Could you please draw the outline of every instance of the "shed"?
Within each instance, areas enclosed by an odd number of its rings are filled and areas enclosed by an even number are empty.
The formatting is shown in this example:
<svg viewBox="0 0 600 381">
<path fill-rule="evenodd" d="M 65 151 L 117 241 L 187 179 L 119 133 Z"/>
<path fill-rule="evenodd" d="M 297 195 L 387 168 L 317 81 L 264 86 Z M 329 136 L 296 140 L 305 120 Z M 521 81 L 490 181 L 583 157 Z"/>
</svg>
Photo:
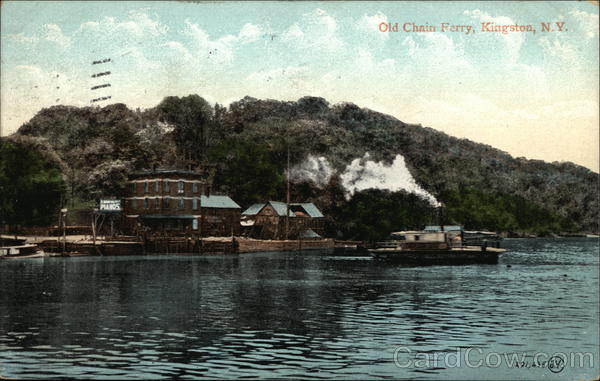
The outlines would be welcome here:
<svg viewBox="0 0 600 381">
<path fill-rule="evenodd" d="M 242 213 L 242 218 L 247 222 L 242 225 L 246 227 L 253 226 L 247 233 L 259 238 L 278 239 L 299 237 L 301 233 L 309 229 L 315 230 L 322 229 L 324 217 L 318 208 L 312 203 L 290 203 L 289 208 L 285 202 L 271 201 L 265 203 L 257 203 L 252 205 Z M 286 212 L 289 209 L 288 219 L 286 219 Z"/>
</svg>

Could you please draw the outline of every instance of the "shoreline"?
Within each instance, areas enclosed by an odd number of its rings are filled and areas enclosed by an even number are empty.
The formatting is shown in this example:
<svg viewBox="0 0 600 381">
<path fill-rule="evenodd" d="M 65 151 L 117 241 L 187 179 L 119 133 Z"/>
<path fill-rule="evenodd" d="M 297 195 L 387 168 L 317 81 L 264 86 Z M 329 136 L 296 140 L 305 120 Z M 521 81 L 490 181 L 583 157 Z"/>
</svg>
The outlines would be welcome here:
<svg viewBox="0 0 600 381">
<path fill-rule="evenodd" d="M 14 240 L 22 240 L 26 243 L 35 245 L 48 256 L 63 254 L 68 255 L 107 256 L 161 254 L 216 254 L 221 253 L 240 254 L 260 252 L 319 250 L 332 250 L 336 248 L 356 248 L 358 241 L 339 241 L 329 238 L 314 240 L 263 240 L 241 237 L 203 237 L 202 239 L 186 237 L 154 237 L 139 241 L 134 237 L 118 237 L 114 239 L 92 239 L 87 235 L 75 235 L 67 236 L 64 242 L 61 237 L 39 236 L 0 235 L 0 238 Z M 22 255 L 15 255 L 14 257 L 25 257 Z"/>
</svg>

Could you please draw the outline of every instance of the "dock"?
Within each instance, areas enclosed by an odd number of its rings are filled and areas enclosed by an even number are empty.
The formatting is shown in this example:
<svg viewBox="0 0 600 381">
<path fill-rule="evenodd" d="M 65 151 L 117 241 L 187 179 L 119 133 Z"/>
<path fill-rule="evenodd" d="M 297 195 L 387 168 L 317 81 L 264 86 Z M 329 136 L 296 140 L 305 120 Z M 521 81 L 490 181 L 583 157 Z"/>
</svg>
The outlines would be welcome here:
<svg viewBox="0 0 600 381">
<path fill-rule="evenodd" d="M 28 236 L 19 236 L 18 239 L 25 241 L 31 245 L 35 245 L 50 256 L 61 254 L 65 256 L 97 255 L 106 256 L 117 256 L 167 254 L 239 254 L 259 252 L 298 251 L 313 250 L 332 250 L 340 245 L 339 241 L 331 239 L 291 240 L 262 240 L 243 237 L 205 237 L 201 238 L 185 237 L 150 237 L 143 239 L 126 236 L 93 240 L 90 236 L 83 235 L 71 235 L 64 238 L 41 236 L 34 237 Z"/>
</svg>

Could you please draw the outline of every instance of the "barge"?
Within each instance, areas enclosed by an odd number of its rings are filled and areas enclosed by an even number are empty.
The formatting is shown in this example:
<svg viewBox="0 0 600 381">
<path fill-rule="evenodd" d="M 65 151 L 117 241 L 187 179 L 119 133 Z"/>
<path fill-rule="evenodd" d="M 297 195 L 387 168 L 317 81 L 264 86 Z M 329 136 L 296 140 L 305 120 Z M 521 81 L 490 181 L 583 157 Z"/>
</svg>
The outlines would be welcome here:
<svg viewBox="0 0 600 381">
<path fill-rule="evenodd" d="M 377 260 L 382 260 L 410 264 L 474 264 L 478 263 L 493 264 L 498 263 L 499 255 L 507 250 L 496 247 L 489 247 L 484 240 L 481 246 L 470 246 L 464 245 L 460 234 L 454 234 L 444 231 L 435 232 L 427 231 L 402 231 L 392 233 L 389 240 L 378 243 L 368 248 L 369 253 Z"/>
</svg>

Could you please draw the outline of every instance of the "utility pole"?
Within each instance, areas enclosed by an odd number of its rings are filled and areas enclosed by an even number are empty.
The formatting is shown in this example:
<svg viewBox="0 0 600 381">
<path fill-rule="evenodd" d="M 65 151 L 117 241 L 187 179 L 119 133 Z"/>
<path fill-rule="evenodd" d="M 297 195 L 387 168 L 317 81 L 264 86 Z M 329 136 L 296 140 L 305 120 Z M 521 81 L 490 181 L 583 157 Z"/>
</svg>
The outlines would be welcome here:
<svg viewBox="0 0 600 381">
<path fill-rule="evenodd" d="M 62 236 L 63 240 L 62 245 L 62 254 L 65 254 L 66 250 L 66 220 L 67 210 L 68 209 L 65 208 L 61 209 L 61 218 Z"/>
<path fill-rule="evenodd" d="M 92 237 L 94 249 L 96 248 L 96 210 L 95 207 L 92 211 L 92 221 L 91 225 L 92 231 Z"/>
</svg>

